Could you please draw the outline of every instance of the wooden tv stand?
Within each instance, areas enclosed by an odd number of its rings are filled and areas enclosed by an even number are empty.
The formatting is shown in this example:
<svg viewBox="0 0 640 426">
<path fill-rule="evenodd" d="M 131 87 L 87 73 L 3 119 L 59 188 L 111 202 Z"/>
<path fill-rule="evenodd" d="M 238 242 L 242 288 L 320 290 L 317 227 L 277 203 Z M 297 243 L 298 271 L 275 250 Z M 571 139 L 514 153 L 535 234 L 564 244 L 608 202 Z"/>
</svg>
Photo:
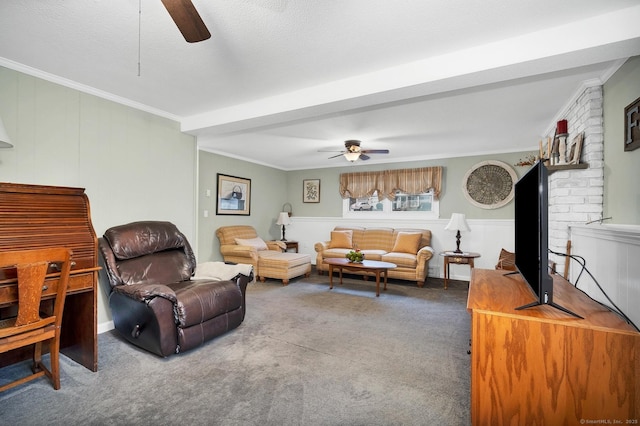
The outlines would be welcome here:
<svg viewBox="0 0 640 426">
<path fill-rule="evenodd" d="M 583 424 L 598 420 L 621 424 L 637 424 L 640 420 L 640 333 L 620 318 L 557 275 L 554 275 L 554 301 L 585 318 L 578 319 L 549 306 L 539 306 L 521 311 L 513 309 L 536 300 L 534 295 L 519 274 L 505 276 L 502 270 L 473 269 L 469 289 L 467 308 L 471 315 L 471 415 L 473 425 L 536 424 Z"/>
</svg>

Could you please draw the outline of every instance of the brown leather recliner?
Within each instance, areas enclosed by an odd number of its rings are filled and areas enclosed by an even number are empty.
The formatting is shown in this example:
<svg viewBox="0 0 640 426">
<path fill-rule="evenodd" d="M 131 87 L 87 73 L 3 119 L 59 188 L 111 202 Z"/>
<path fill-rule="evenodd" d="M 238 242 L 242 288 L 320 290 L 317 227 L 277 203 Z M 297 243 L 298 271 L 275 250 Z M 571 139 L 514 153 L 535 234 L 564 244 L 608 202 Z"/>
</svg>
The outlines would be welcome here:
<svg viewBox="0 0 640 426">
<path fill-rule="evenodd" d="M 245 292 L 247 284 L 254 277 L 240 274 L 227 281 L 208 279 L 191 279 L 196 268 L 196 260 L 190 245 L 184 235 L 171 222 L 143 221 L 109 228 L 99 240 L 99 247 L 110 286 L 109 302 L 115 327 L 132 344 L 164 357 L 191 349 L 240 325 L 245 317 Z"/>
</svg>

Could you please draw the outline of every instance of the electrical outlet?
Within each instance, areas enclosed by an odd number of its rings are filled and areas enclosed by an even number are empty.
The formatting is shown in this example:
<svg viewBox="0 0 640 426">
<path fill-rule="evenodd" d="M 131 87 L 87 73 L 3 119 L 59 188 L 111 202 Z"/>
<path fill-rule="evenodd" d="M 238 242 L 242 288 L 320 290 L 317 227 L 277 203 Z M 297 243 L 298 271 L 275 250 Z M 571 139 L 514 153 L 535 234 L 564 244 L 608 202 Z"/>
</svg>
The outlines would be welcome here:
<svg viewBox="0 0 640 426">
<path fill-rule="evenodd" d="M 204 210 L 203 215 L 206 219 L 209 215 L 209 214 L 208 210 Z"/>
</svg>

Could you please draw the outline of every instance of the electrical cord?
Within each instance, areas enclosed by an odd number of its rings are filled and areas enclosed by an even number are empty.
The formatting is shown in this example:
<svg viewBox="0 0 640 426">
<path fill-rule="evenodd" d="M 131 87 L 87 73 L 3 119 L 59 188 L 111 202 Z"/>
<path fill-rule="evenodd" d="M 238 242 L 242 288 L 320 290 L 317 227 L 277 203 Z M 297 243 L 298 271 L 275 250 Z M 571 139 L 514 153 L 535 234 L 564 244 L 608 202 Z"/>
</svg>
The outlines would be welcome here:
<svg viewBox="0 0 640 426">
<path fill-rule="evenodd" d="M 569 255 L 565 253 L 558 252 L 548 249 L 549 253 L 563 257 L 568 257 L 578 263 L 582 267 L 574 283 L 572 283 L 562 275 L 559 275 L 566 281 L 582 292 L 588 297 L 619 316 L 638 331 L 640 332 L 640 329 L 635 325 L 631 319 L 627 317 L 619 307 L 612 301 L 596 279 L 586 267 L 586 260 L 581 256 L 573 255 Z M 601 302 L 596 300 L 584 291 L 578 287 L 578 282 L 583 272 L 586 272 L 591 278 L 601 292 L 613 307 L 607 305 Z"/>
</svg>

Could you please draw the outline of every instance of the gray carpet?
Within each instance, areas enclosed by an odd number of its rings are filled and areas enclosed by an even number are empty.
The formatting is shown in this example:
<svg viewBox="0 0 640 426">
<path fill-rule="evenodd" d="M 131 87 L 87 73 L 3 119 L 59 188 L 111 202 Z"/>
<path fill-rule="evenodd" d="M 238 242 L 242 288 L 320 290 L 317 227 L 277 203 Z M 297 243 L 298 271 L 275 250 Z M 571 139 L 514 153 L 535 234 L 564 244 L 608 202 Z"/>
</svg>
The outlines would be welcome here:
<svg viewBox="0 0 640 426">
<path fill-rule="evenodd" d="M 183 424 L 210 425 L 470 425 L 470 358 L 467 354 L 470 320 L 466 310 L 467 282 L 450 282 L 448 290 L 443 290 L 441 280 L 432 280 L 423 288 L 394 280 L 388 290 L 375 298 L 374 282 L 364 282 L 358 277 L 345 279 L 344 285 L 328 290 L 327 277 L 314 274 L 308 279 L 294 279 L 286 288 L 274 280 L 249 285 L 247 293 L 247 316 L 240 327 L 194 350 L 162 359 L 129 345 L 114 331 L 99 335 L 99 371 L 95 374 L 62 356 L 61 390 L 54 391 L 47 379 L 41 379 L 0 394 L 0 425 L 66 424 L 71 425 L 148 425 Z M 0 382 L 4 382 L 26 366 L 22 364 L 0 369 Z"/>
</svg>

